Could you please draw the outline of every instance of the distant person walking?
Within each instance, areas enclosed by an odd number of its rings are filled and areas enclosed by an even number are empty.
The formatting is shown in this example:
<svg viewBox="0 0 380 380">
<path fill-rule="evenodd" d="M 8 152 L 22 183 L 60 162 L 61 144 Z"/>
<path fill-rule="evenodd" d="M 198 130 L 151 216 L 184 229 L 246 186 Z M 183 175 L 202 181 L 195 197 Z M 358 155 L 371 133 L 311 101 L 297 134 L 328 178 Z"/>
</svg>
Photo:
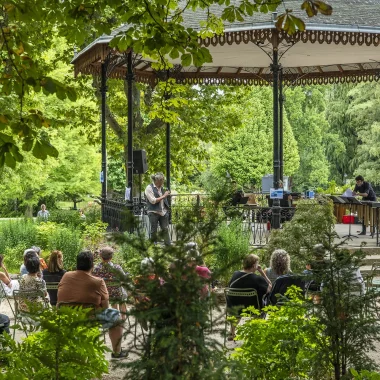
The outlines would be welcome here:
<svg viewBox="0 0 380 380">
<path fill-rule="evenodd" d="M 161 173 L 157 173 L 153 175 L 152 174 L 151 178 L 153 182 L 146 187 L 145 194 L 147 202 L 147 207 L 150 224 L 150 237 L 152 241 L 157 242 L 157 234 L 158 224 L 160 224 L 160 227 L 164 236 L 164 241 L 166 245 L 170 245 L 171 243 L 168 230 L 169 222 L 169 214 L 170 206 L 167 198 L 170 194 L 170 191 L 163 188 L 164 179 L 164 175 Z"/>
<path fill-rule="evenodd" d="M 48 219 L 48 218 L 50 215 L 49 211 L 46 209 L 46 205 L 45 204 L 41 204 L 41 210 L 37 212 L 37 217 L 40 218 Z"/>
</svg>

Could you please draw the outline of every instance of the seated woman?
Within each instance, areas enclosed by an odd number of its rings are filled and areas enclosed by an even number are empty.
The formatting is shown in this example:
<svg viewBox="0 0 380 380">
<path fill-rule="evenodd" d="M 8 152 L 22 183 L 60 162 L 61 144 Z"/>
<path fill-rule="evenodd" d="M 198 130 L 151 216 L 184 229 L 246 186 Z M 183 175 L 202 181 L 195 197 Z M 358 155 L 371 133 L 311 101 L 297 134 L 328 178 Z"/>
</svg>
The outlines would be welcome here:
<svg viewBox="0 0 380 380">
<path fill-rule="evenodd" d="M 28 272 L 29 273 L 21 277 L 19 291 L 32 292 L 41 291 L 42 295 L 32 295 L 24 297 L 20 297 L 19 302 L 19 307 L 20 311 L 25 312 L 30 312 L 29 307 L 30 306 L 37 309 L 40 307 L 42 308 L 46 307 L 46 299 L 48 295 L 46 288 L 46 284 L 44 280 L 39 277 L 38 274 L 40 271 L 40 262 L 38 257 L 34 256 L 27 260 L 25 265 Z"/>
<path fill-rule="evenodd" d="M 121 276 L 127 276 L 123 270 L 120 265 L 112 263 L 112 258 L 115 251 L 110 247 L 105 247 L 100 250 L 100 255 L 102 262 L 95 266 L 93 270 L 93 275 L 101 278 L 105 281 L 107 289 L 109 294 L 109 298 L 111 303 L 111 307 L 120 311 L 123 319 L 126 320 L 126 302 L 128 296 L 126 290 L 122 286 L 118 285 L 110 285 L 110 283 L 118 281 Z"/>
<path fill-rule="evenodd" d="M 16 280 L 11 280 L 11 279 L 7 270 L 4 264 L 4 260 L 2 255 L 0 255 L 0 268 L 3 269 L 4 273 L 0 271 L 0 279 L 2 287 L 6 295 L 6 296 L 11 297 L 13 296 L 13 291 L 19 289 L 19 282 Z"/>
<path fill-rule="evenodd" d="M 241 297 L 237 296 L 231 297 L 227 296 L 227 307 L 234 310 L 234 315 L 239 316 L 242 310 L 243 309 L 249 306 L 253 306 L 259 310 L 262 306 L 262 302 L 264 295 L 268 293 L 271 289 L 271 283 L 259 264 L 259 257 L 250 253 L 243 261 L 243 269 L 234 273 L 229 283 L 228 287 L 231 289 L 254 289 L 257 291 L 258 297 Z M 235 327 L 233 323 L 231 326 L 231 332 L 228 339 L 233 340 L 235 333 Z M 261 276 L 254 274 L 257 270 Z"/>
<path fill-rule="evenodd" d="M 284 275 L 291 273 L 290 264 L 290 256 L 285 250 L 281 249 L 276 249 L 272 254 L 270 260 L 270 267 L 265 269 L 265 273 L 271 282 L 274 283 L 277 278 Z"/>
<path fill-rule="evenodd" d="M 66 271 L 63 268 L 63 255 L 61 251 L 55 250 L 51 252 L 48 263 L 48 268 L 43 270 L 43 278 L 46 283 L 59 283 Z M 47 289 L 50 299 L 50 303 L 52 306 L 56 306 L 57 300 L 57 295 L 58 289 Z"/>
<path fill-rule="evenodd" d="M 40 257 L 41 252 L 41 248 L 36 246 L 32 246 L 32 248 L 24 250 L 24 262 L 21 266 L 20 268 L 20 272 L 21 276 L 28 273 L 26 269 L 25 263 L 28 258 L 34 255 L 38 257 L 40 262 L 40 270 L 39 275 L 41 278 L 42 272 L 42 270 L 47 269 L 47 265 L 44 259 Z"/>
</svg>

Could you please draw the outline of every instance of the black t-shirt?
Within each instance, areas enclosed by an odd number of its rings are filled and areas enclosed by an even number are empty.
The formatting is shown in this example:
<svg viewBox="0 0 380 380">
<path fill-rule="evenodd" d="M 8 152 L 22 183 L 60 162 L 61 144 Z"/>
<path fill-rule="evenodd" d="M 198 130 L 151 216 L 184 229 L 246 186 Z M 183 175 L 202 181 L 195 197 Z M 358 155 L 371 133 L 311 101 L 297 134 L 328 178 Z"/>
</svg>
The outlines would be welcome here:
<svg viewBox="0 0 380 380">
<path fill-rule="evenodd" d="M 258 275 L 251 273 L 247 274 L 246 272 L 236 271 L 233 275 L 229 283 L 229 287 L 235 289 L 243 289 L 252 288 L 257 290 L 258 295 L 259 305 L 257 305 L 256 297 L 227 297 L 227 303 L 228 307 L 242 306 L 243 308 L 251 305 L 261 309 L 262 305 L 262 301 L 263 297 L 266 293 L 268 288 L 268 284 L 264 278 Z"/>
<path fill-rule="evenodd" d="M 369 195 L 366 197 L 361 198 L 365 201 L 376 201 L 376 195 L 370 183 L 365 181 L 359 186 L 357 184 L 354 189 L 354 192 L 359 193 L 366 193 Z"/>
<path fill-rule="evenodd" d="M 46 283 L 52 283 L 56 282 L 57 283 L 61 281 L 61 279 L 66 272 L 65 270 L 61 270 L 58 272 L 50 273 L 47 268 L 46 270 L 43 270 L 43 279 L 44 279 Z M 47 290 L 49 294 L 50 300 L 50 304 L 52 305 L 56 305 L 57 301 L 57 290 Z"/>
</svg>

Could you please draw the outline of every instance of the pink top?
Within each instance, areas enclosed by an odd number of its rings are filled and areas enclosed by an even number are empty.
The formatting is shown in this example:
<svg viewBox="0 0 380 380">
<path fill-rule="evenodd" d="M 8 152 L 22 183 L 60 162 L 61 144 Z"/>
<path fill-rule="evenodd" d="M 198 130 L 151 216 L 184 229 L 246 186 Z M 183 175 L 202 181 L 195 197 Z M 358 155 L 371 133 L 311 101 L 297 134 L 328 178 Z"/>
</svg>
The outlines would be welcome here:
<svg viewBox="0 0 380 380">
<path fill-rule="evenodd" d="M 211 278 L 211 272 L 207 267 L 203 266 L 196 266 L 196 272 L 198 275 L 200 277 L 205 280 L 207 280 Z M 207 297 L 209 292 L 209 288 L 208 284 L 205 284 L 203 288 L 201 290 L 201 296 L 202 298 Z"/>
</svg>

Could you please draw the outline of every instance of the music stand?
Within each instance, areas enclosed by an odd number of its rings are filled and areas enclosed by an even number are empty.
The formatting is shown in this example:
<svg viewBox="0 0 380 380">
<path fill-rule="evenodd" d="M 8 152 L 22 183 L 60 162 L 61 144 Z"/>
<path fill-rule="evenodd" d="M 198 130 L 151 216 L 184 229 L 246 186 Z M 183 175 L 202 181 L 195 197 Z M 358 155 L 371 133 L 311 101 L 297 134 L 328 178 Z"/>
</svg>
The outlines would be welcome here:
<svg viewBox="0 0 380 380">
<path fill-rule="evenodd" d="M 352 205 L 355 204 L 361 204 L 361 202 L 357 199 L 354 197 L 350 197 L 340 196 L 338 197 L 346 202 L 344 203 L 348 203 L 349 205 L 349 213 L 350 217 L 352 213 Z M 349 227 L 349 234 L 347 235 L 342 236 L 343 238 L 346 237 L 350 239 L 353 237 L 358 238 L 358 236 L 356 235 L 351 234 L 351 222 L 350 220 Z"/>
</svg>

